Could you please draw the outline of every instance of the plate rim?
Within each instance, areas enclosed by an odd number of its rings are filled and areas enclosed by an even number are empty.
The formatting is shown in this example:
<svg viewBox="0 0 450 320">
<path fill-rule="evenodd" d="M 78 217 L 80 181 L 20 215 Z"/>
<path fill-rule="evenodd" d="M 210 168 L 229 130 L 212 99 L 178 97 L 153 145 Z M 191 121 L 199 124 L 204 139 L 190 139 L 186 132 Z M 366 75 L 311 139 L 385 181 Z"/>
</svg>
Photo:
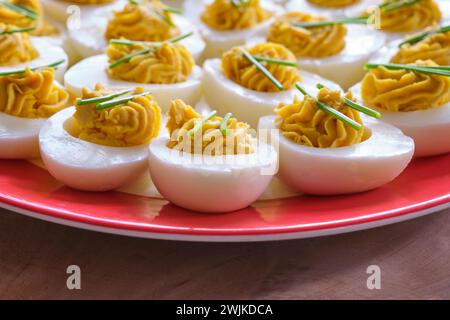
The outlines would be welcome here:
<svg viewBox="0 0 450 320">
<path fill-rule="evenodd" d="M 139 231 L 114 227 L 108 227 L 85 223 L 68 219 L 54 217 L 41 213 L 32 211 L 4 203 L 0 201 L 0 208 L 1 208 L 33 218 L 65 226 L 101 233 L 147 239 L 195 242 L 254 242 L 277 241 L 301 239 L 336 235 L 376 228 L 410 220 L 415 219 L 450 208 L 450 201 L 445 203 L 409 213 L 376 220 L 369 222 L 352 224 L 344 226 L 332 228 L 326 228 L 306 231 L 288 232 L 275 232 L 264 234 L 221 235 L 182 234 L 178 233 L 159 232 Z"/>
</svg>

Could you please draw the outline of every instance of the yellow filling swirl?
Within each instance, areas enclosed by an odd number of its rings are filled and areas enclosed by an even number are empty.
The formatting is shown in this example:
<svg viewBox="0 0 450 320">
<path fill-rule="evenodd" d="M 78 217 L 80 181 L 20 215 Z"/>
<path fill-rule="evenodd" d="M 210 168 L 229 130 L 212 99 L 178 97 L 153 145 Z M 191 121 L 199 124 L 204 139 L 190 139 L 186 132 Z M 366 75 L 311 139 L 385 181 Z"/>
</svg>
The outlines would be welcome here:
<svg viewBox="0 0 450 320">
<path fill-rule="evenodd" d="M 303 100 L 299 100 L 297 96 L 292 104 L 282 104 L 275 110 L 277 117 L 275 121 L 283 136 L 298 144 L 310 147 L 325 148 L 332 148 L 350 146 L 361 142 L 368 138 L 368 131 L 363 129 L 358 131 L 320 109 L 313 98 L 306 96 Z M 317 99 L 330 106 L 359 123 L 363 125 L 359 112 L 345 105 L 342 97 L 340 91 L 331 91 L 323 87 L 318 94 Z M 347 93 L 346 97 L 353 100 L 351 93 Z"/>
<path fill-rule="evenodd" d="M 33 60 L 39 56 L 39 52 L 35 48 L 32 43 L 28 34 L 24 32 L 16 33 L 7 33 L 9 31 L 17 29 L 18 27 L 11 25 L 6 25 L 0 22 L 0 33 L 7 32 L 0 36 L 0 66 L 6 66 L 15 65 Z"/>
<path fill-rule="evenodd" d="M 166 126 L 169 132 L 170 136 L 168 147 L 178 150 L 195 154 L 219 155 L 230 154 L 249 154 L 254 152 L 252 144 L 252 137 L 249 132 L 250 126 L 246 123 L 240 122 L 235 118 L 229 118 L 226 125 L 227 129 L 225 137 L 220 127 L 224 118 L 215 116 L 205 122 L 201 115 L 194 110 L 191 106 L 187 105 L 181 100 L 173 100 L 169 109 L 169 118 Z M 190 131 L 202 121 L 204 121 L 201 127 L 191 135 Z"/>
<path fill-rule="evenodd" d="M 352 5 L 357 3 L 361 1 L 359 0 L 309 0 L 307 1 L 315 5 L 325 7 L 343 7 Z"/>
<path fill-rule="evenodd" d="M 165 84 L 172 84 L 185 81 L 191 72 L 195 64 L 191 54 L 184 46 L 165 42 L 160 45 L 155 46 L 153 50 L 145 54 L 135 56 L 128 61 L 107 70 L 112 78 L 142 83 Z M 110 63 L 118 60 L 134 52 L 145 49 L 144 45 L 124 46 L 124 45 L 110 44 L 106 51 Z"/>
<path fill-rule="evenodd" d="M 271 13 L 262 8 L 259 0 L 249 0 L 245 1 L 239 6 L 234 5 L 231 0 L 216 0 L 207 6 L 201 16 L 202 21 L 211 28 L 219 30 L 235 30 L 251 28 L 271 17 Z"/>
<path fill-rule="evenodd" d="M 37 20 L 33 20 L 27 17 L 4 6 L 0 6 L 0 22 L 17 26 L 17 27 L 22 28 L 34 27 L 35 29 L 29 34 L 37 36 L 44 36 L 55 35 L 59 33 L 57 29 L 53 26 L 48 23 L 45 19 L 43 9 L 41 3 L 37 0 L 12 0 L 8 2 L 30 9 L 38 14 Z"/>
<path fill-rule="evenodd" d="M 438 5 L 432 0 L 421 0 L 413 4 L 409 5 L 390 11 L 385 12 L 382 8 L 378 13 L 374 13 L 379 16 L 375 19 L 379 21 L 379 26 L 382 30 L 390 32 L 407 32 L 419 30 L 438 23 L 441 19 L 442 15 Z M 389 0 L 389 6 L 399 3 L 404 0 L 399 0 L 392 2 Z"/>
<path fill-rule="evenodd" d="M 280 90 L 243 55 L 239 47 L 235 47 L 224 54 L 222 58 L 222 70 L 227 78 L 249 89 L 262 92 L 276 92 Z M 264 57 L 292 62 L 296 62 L 296 58 L 292 52 L 282 45 L 271 43 L 261 43 L 247 50 L 252 56 Z M 283 86 L 286 91 L 292 88 L 294 84 L 300 80 L 300 76 L 297 69 L 294 67 L 275 64 L 262 63 L 266 68 Z"/>
<path fill-rule="evenodd" d="M 391 111 L 397 111 L 404 112 L 429 109 L 436 108 L 450 102 L 450 78 L 444 76 L 415 73 L 411 71 L 403 70 L 392 70 L 382 67 L 371 70 L 367 73 L 362 82 L 361 90 L 363 102 L 368 106 L 375 107 Z M 429 61 L 418 61 L 413 65 L 432 66 L 436 66 L 435 62 Z"/>
<path fill-rule="evenodd" d="M 32 71 L 27 68 L 23 74 L 18 74 L 0 77 L 0 111 L 14 116 L 26 118 L 47 118 L 66 107 L 72 102 L 68 92 L 54 82 L 54 68 L 44 68 L 36 71 Z"/>
<path fill-rule="evenodd" d="M 402 64 L 412 63 L 418 60 L 432 60 L 438 64 L 443 66 L 450 65 L 450 31 L 445 33 L 436 33 L 415 44 L 403 44 L 396 55 L 392 58 L 391 62 Z"/>
<path fill-rule="evenodd" d="M 134 98 L 129 102 L 112 107 L 98 110 L 96 108 L 96 103 L 85 105 L 77 106 L 76 111 L 73 117 L 75 121 L 74 126 L 71 131 L 72 135 L 83 140 L 102 145 L 117 147 L 137 146 L 148 143 L 157 136 L 161 126 L 161 110 L 157 102 L 149 95 Z M 104 96 L 112 93 L 112 91 L 104 89 L 101 85 L 97 84 L 94 91 L 90 91 L 84 87 L 82 94 L 82 99 L 86 99 Z M 133 94 L 143 93 L 144 89 L 141 87 L 137 87 Z"/>
<path fill-rule="evenodd" d="M 332 56 L 337 54 L 345 48 L 345 39 L 347 32 L 345 25 L 334 25 L 305 29 L 307 28 L 294 27 L 291 23 L 304 23 L 328 20 L 322 17 L 315 17 L 305 13 L 297 12 L 289 12 L 279 17 L 270 28 L 268 36 L 268 41 L 282 44 L 288 48 L 298 57 L 306 57 L 319 58 Z"/>
<path fill-rule="evenodd" d="M 179 30 L 173 23 L 171 13 L 164 10 L 165 6 L 160 1 L 154 0 L 152 2 L 144 1 L 140 4 L 134 4 L 130 3 L 125 6 L 123 10 L 114 12 L 114 17 L 108 23 L 105 34 L 106 39 L 121 38 L 125 38 L 130 40 L 151 41 L 163 41 L 174 37 L 180 34 Z"/>
</svg>

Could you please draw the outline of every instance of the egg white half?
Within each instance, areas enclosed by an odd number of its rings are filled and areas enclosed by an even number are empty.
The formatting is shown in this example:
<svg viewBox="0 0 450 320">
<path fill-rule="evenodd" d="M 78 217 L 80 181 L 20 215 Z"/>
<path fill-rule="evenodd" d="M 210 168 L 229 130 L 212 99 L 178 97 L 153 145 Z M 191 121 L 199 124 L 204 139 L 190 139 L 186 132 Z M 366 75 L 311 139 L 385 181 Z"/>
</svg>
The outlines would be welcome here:
<svg viewBox="0 0 450 320">
<path fill-rule="evenodd" d="M 249 206 L 261 196 L 268 187 L 277 168 L 277 154 L 274 148 L 267 144 L 253 142 L 256 147 L 255 153 L 246 155 L 229 155 L 221 156 L 195 155 L 167 148 L 168 138 L 157 138 L 150 144 L 149 167 L 152 180 L 159 192 L 169 201 L 183 208 L 203 212 L 229 212 L 238 210 Z"/>
<path fill-rule="evenodd" d="M 67 71 L 64 78 L 67 89 L 75 95 L 80 97 L 83 86 L 93 90 L 96 84 L 100 83 L 107 88 L 114 89 L 119 89 L 134 88 L 137 86 L 141 86 L 150 91 L 163 110 L 167 110 L 172 100 L 177 99 L 181 99 L 189 104 L 194 105 L 200 100 L 201 94 L 201 76 L 202 72 L 200 67 L 196 66 L 188 77 L 186 81 L 173 84 L 144 84 L 113 79 L 107 74 L 108 63 L 108 59 L 106 55 L 98 55 L 82 60 Z"/>
<path fill-rule="evenodd" d="M 258 123 L 259 118 L 263 116 L 273 114 L 273 110 L 282 102 L 288 103 L 293 101 L 295 95 L 300 94 L 298 90 L 294 88 L 285 91 L 275 92 L 260 92 L 248 89 L 228 79 L 221 71 L 221 59 L 211 59 L 204 62 L 203 71 L 203 90 L 206 100 L 211 107 L 222 114 L 230 112 L 237 118 L 248 123 L 255 128 Z M 328 80 L 313 74 L 306 71 L 300 70 L 301 79 L 300 83 L 310 94 L 315 95 L 318 91 L 316 84 L 321 83 L 328 87 L 336 90 L 341 89 L 338 85 Z"/>
<path fill-rule="evenodd" d="M 338 8 L 328 8 L 315 5 L 305 0 L 300 1 L 296 0 L 290 0 L 286 5 L 287 11 L 299 11 L 319 16 L 324 16 L 332 18 L 353 17 L 357 17 L 361 15 L 366 9 L 372 6 L 379 4 L 381 0 L 361 0 L 360 2 L 350 6 Z"/>
<path fill-rule="evenodd" d="M 262 117 L 259 123 L 259 129 L 271 130 L 273 139 L 279 143 L 279 154 L 280 160 L 279 177 L 283 182 L 300 192 L 316 195 L 335 195 L 361 192 L 373 189 L 388 183 L 397 177 L 407 166 L 411 160 L 414 152 L 414 143 L 412 139 L 406 136 L 398 129 L 390 125 L 368 117 L 363 116 L 363 120 L 367 128 L 371 130 L 372 134 L 370 138 L 358 144 L 346 147 L 334 148 L 316 148 L 300 145 L 282 136 L 274 123 L 275 116 Z"/>
<path fill-rule="evenodd" d="M 68 33 L 73 45 L 79 53 L 84 58 L 96 55 L 103 54 L 108 44 L 108 43 L 104 36 L 107 25 L 112 16 L 112 12 L 108 13 L 104 13 L 94 18 L 89 17 L 82 20 L 80 28 L 75 28 L 69 29 Z M 179 15 L 173 15 L 174 24 L 179 28 L 182 35 L 190 32 L 194 32 L 193 36 L 191 36 L 180 41 L 177 43 L 184 45 L 191 53 L 193 57 L 197 62 L 201 59 L 205 45 L 205 44 L 196 28 L 194 24 L 184 17 Z"/>
<path fill-rule="evenodd" d="M 47 119 L 42 118 L 34 119 L 18 117 L 1 112 L 0 113 L 0 159 L 30 159 L 39 157 L 39 150 L 38 135 L 41 128 Z"/>
<path fill-rule="evenodd" d="M 408 112 L 392 112 L 377 108 L 373 108 L 380 112 L 382 116 L 381 120 L 402 130 L 408 136 L 414 139 L 415 145 L 415 156 L 419 157 L 436 155 L 450 152 L 450 102 L 438 108 Z M 360 83 L 349 89 L 359 101 L 362 102 L 361 91 L 361 85 Z"/>
<path fill-rule="evenodd" d="M 31 61 L 11 66 L 0 66 L 0 72 L 5 72 L 23 69 L 27 66 L 31 68 L 51 64 L 60 60 L 64 60 L 65 62 L 59 65 L 55 70 L 55 79 L 61 82 L 63 81 L 63 77 L 68 65 L 68 57 L 64 50 L 60 47 L 55 45 L 45 37 L 32 37 L 31 41 L 39 53 L 39 57 Z"/>
<path fill-rule="evenodd" d="M 76 138 L 69 134 L 65 128 L 70 125 L 71 119 L 75 111 L 75 107 L 70 107 L 55 114 L 44 124 L 39 134 L 39 141 L 41 156 L 46 167 L 52 176 L 66 185 L 76 189 L 90 191 L 103 191 L 115 189 L 123 186 L 134 180 L 147 169 L 148 145 L 132 147 L 111 147 L 96 144 Z"/>
<path fill-rule="evenodd" d="M 439 6 L 443 16 L 443 20 L 445 20 L 450 21 L 450 1 L 446 0 L 436 0 Z"/>
</svg>

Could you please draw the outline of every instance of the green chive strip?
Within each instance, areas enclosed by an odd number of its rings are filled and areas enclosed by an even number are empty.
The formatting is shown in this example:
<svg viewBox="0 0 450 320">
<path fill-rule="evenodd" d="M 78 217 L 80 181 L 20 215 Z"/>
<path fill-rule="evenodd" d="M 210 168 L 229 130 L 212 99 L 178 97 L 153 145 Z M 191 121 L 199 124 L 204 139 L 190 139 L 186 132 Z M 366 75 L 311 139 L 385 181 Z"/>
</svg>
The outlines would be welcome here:
<svg viewBox="0 0 450 320">
<path fill-rule="evenodd" d="M 65 62 L 65 60 L 63 59 L 56 62 L 46 65 L 44 65 L 36 67 L 28 68 L 32 71 L 34 71 L 42 68 L 46 68 L 48 67 L 56 69 L 59 65 Z M 7 76 L 11 75 L 20 74 L 24 73 L 26 69 L 22 69 L 10 71 L 0 72 L 0 76 Z"/>
<path fill-rule="evenodd" d="M 285 89 L 284 88 L 282 84 L 263 66 L 251 55 L 244 48 L 240 48 L 241 51 L 246 59 L 247 59 L 262 73 L 281 91 Z"/>
<path fill-rule="evenodd" d="M 111 44 L 115 44 L 128 46 L 139 45 L 156 46 L 162 44 L 162 42 L 139 41 L 128 40 L 124 39 L 112 39 L 108 42 Z M 190 33 L 183 34 L 179 36 L 172 38 L 168 40 L 167 41 L 174 44 L 194 35 L 194 32 L 188 32 Z"/>
<path fill-rule="evenodd" d="M 35 27 L 28 27 L 26 28 L 21 28 L 13 29 L 8 31 L 4 31 L 0 32 L 0 35 L 7 35 L 17 33 L 23 33 L 32 31 L 36 29 Z"/>
<path fill-rule="evenodd" d="M 284 60 L 274 59 L 266 57 L 258 56 L 253 56 L 254 59 L 259 62 L 266 62 L 269 64 L 281 65 L 285 66 L 296 67 L 299 65 L 295 62 L 293 62 Z"/>
<path fill-rule="evenodd" d="M 224 117 L 220 125 L 220 130 L 223 136 L 226 136 L 228 128 L 227 127 L 229 119 L 232 117 L 232 113 L 227 113 Z"/>
<path fill-rule="evenodd" d="M 450 77 L 450 67 L 446 66 L 419 66 L 400 64 L 366 64 L 365 67 L 366 70 L 370 69 L 374 69 L 380 67 L 384 67 L 388 69 L 395 70 L 405 70 L 412 71 L 416 73 L 428 74 L 444 76 Z"/>
<path fill-rule="evenodd" d="M 131 96 L 126 97 L 113 100 L 110 100 L 103 102 L 97 104 L 96 107 L 97 110 L 100 110 L 112 107 L 126 103 L 127 103 L 135 98 L 143 96 L 146 96 L 152 94 L 149 92 L 145 92 Z"/>
<path fill-rule="evenodd" d="M 183 11 L 180 9 L 172 7 L 166 7 L 162 9 L 164 10 L 162 11 L 171 13 L 181 15 L 183 14 Z"/>
<path fill-rule="evenodd" d="M 86 99 L 78 99 L 76 103 L 76 105 L 85 105 L 93 103 L 99 103 L 103 102 L 108 101 L 115 98 L 131 92 L 132 91 L 134 91 L 131 89 L 127 89 L 129 90 L 125 90 L 113 93 L 108 95 Z"/>
<path fill-rule="evenodd" d="M 412 45 L 417 43 L 423 40 L 429 36 L 432 35 L 439 33 L 443 33 L 450 32 L 450 25 L 449 25 L 436 30 L 428 31 L 420 34 L 414 37 L 408 39 L 402 42 L 397 46 L 400 47 L 406 44 L 410 44 Z"/>
<path fill-rule="evenodd" d="M 292 26 L 300 28 L 312 28 L 323 27 L 332 25 L 351 24 L 367 24 L 367 17 L 358 17 L 356 18 L 346 18 L 335 20 L 327 20 L 311 22 L 300 22 L 292 23 Z"/>
<path fill-rule="evenodd" d="M 38 18 L 38 13 L 30 9 L 20 5 L 17 5 L 7 1 L 1 1 L 0 4 L 1 5 L 9 9 L 26 17 L 30 19 L 31 20 L 37 20 Z"/>
<path fill-rule="evenodd" d="M 348 125 L 354 129 L 358 131 L 362 129 L 362 125 L 335 109 L 314 98 L 310 95 L 298 84 L 295 84 L 296 88 L 305 96 L 307 96 L 315 100 L 316 103 L 319 108 L 325 112 L 331 115 L 337 119 Z"/>
<path fill-rule="evenodd" d="M 378 112 L 374 110 L 363 105 L 357 103 L 345 97 L 344 98 L 344 103 L 351 108 L 363 113 L 369 116 L 374 118 L 379 119 L 381 118 L 381 114 Z M 317 88 L 320 89 L 325 88 L 325 86 L 319 83 L 318 85 L 317 83 Z"/>
<path fill-rule="evenodd" d="M 203 118 L 202 118 L 200 122 L 199 122 L 188 132 L 190 136 L 194 136 L 195 133 L 202 128 L 204 124 L 216 115 L 217 111 L 212 111 L 210 114 Z"/>
<path fill-rule="evenodd" d="M 140 50 L 127 55 L 115 61 L 109 65 L 109 68 L 112 69 L 116 67 L 121 64 L 128 62 L 134 57 L 141 55 L 143 55 L 151 52 L 154 49 L 149 48 L 145 48 L 147 49 Z"/>
<path fill-rule="evenodd" d="M 386 6 L 382 7 L 383 12 L 388 12 L 402 8 L 413 5 L 421 1 L 422 0 L 405 0 L 405 1 L 397 3 L 394 3 L 391 5 Z"/>
</svg>

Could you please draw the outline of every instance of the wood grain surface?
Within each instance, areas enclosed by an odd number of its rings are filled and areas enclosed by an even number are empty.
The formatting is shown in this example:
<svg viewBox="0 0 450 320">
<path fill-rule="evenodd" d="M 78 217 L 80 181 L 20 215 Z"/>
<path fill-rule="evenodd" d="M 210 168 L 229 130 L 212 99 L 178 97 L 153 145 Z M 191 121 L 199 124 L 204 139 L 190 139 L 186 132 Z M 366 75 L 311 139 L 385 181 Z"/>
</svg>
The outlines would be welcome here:
<svg viewBox="0 0 450 320">
<path fill-rule="evenodd" d="M 418 299 L 450 299 L 450 210 L 430 215 L 419 219 L 376 229 L 342 235 L 311 239 L 266 243 L 219 244 L 215 243 L 190 243 L 137 239 L 104 234 L 70 228 L 37 220 L 0 209 L 0 299 L 77 299 L 81 298 L 98 299 L 108 298 L 117 299 L 306 299 L 390 299 L 395 298 Z M 66 267 L 73 264 L 80 265 L 82 290 L 67 290 L 66 285 Z M 366 285 L 367 275 L 366 270 L 369 265 L 378 265 L 381 269 L 381 290 L 369 290 Z"/>
</svg>

